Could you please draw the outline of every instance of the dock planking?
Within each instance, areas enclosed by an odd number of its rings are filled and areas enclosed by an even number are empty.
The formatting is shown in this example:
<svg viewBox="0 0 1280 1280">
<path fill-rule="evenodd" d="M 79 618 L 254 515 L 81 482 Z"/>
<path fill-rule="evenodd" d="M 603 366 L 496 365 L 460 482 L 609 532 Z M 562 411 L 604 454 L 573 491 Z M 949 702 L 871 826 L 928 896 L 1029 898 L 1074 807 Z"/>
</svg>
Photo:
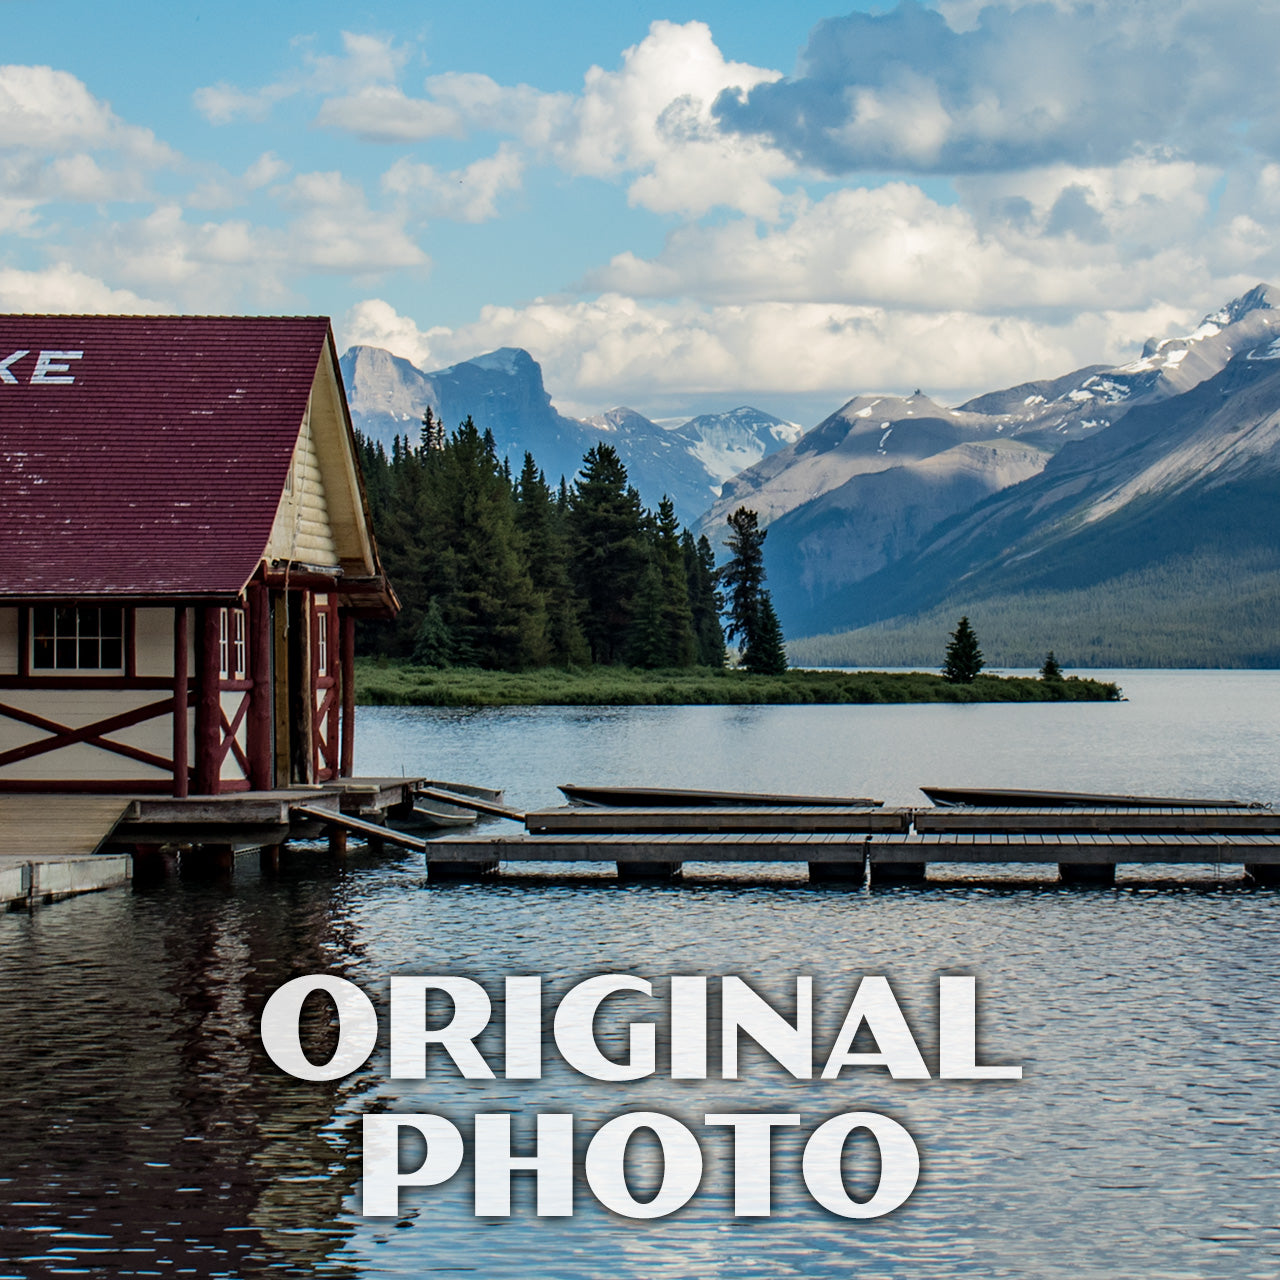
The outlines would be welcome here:
<svg viewBox="0 0 1280 1280">
<path fill-rule="evenodd" d="M 477 834 L 431 841 L 426 856 L 428 869 L 438 865 L 460 875 L 473 866 L 492 874 L 503 863 L 554 862 L 617 863 L 620 874 L 633 878 L 648 864 L 661 874 L 677 873 L 684 862 L 805 862 L 813 879 L 879 883 L 923 883 L 930 863 L 970 865 L 1055 864 L 1063 881 L 1110 884 L 1119 864 L 1241 865 L 1258 882 L 1270 883 L 1280 876 L 1280 816 L 1271 810 L 1213 807 L 1140 809 L 1112 806 L 1097 809 L 964 809 L 791 810 L 765 807 L 748 810 L 553 809 L 525 814 L 527 831 L 505 835 Z"/>
<path fill-rule="evenodd" d="M 867 833 L 877 831 L 906 831 L 910 823 L 910 811 L 840 806 L 798 808 L 789 806 L 691 808 L 597 807 L 570 806 L 528 812 L 524 816 L 526 830 L 532 834 L 583 833 L 631 833 L 708 834 Z"/>
</svg>

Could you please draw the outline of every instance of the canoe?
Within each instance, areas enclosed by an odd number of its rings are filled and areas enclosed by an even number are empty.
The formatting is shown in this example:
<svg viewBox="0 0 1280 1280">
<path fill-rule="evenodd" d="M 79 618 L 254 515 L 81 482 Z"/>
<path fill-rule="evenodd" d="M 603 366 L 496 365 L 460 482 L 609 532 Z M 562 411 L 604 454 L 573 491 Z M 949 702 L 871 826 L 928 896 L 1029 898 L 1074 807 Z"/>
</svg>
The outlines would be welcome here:
<svg viewBox="0 0 1280 1280">
<path fill-rule="evenodd" d="M 882 801 L 857 797 L 802 796 L 747 792 L 733 792 L 687 789 L 616 786 L 585 786 L 562 784 L 558 788 L 571 802 L 603 806 L 651 808 L 680 807 L 732 806 L 745 808 L 782 806 L 791 807 L 819 806 L 824 807 L 880 807 Z"/>
<path fill-rule="evenodd" d="M 936 805 L 948 806 L 959 805 L 990 807 L 1113 807 L 1136 808 L 1262 808 L 1257 802 L 1223 799 L 1124 795 L 1031 790 L 976 788 L 952 788 L 921 786 L 920 790 Z"/>
</svg>

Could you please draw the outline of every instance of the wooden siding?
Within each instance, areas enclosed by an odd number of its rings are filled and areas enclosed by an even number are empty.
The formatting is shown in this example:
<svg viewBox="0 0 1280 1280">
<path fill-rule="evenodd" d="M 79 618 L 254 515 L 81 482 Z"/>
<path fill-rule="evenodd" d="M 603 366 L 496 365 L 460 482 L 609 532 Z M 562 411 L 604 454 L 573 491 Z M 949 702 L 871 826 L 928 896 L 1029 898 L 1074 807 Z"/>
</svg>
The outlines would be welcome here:
<svg viewBox="0 0 1280 1280">
<path fill-rule="evenodd" d="M 354 452 L 334 365 L 326 352 L 319 363 L 291 464 L 292 489 L 282 493 L 266 554 L 267 559 L 341 568 L 350 575 L 366 578 L 377 571 L 364 511 Z"/>
<path fill-rule="evenodd" d="M 312 429 L 312 414 L 310 403 L 302 423 L 291 466 L 292 493 L 287 486 L 282 495 L 267 550 L 267 558 L 336 567 L 340 562 L 331 524 L 324 476 Z"/>
<path fill-rule="evenodd" d="M 73 743 L 0 766 L 0 787 L 10 781 L 154 780 L 168 776 L 161 768 L 87 743 Z M 143 690 L 43 690 L 4 690 L 0 702 L 74 730 L 163 700 L 163 692 Z M 172 758 L 172 718 L 167 712 L 104 734 L 106 740 L 165 759 Z M 0 753 L 40 742 L 51 735 L 45 730 L 18 722 L 0 713 Z"/>
<path fill-rule="evenodd" d="M 19 627 L 18 617 L 19 611 L 14 607 L 0 608 L 0 675 L 16 675 L 19 669 L 18 662 Z"/>
<path fill-rule="evenodd" d="M 173 650 L 174 610 L 170 608 L 138 608 L 135 613 L 135 647 L 136 673 L 139 677 L 162 678 L 171 678 L 173 674 Z M 189 657 L 189 668 L 193 659 Z"/>
</svg>

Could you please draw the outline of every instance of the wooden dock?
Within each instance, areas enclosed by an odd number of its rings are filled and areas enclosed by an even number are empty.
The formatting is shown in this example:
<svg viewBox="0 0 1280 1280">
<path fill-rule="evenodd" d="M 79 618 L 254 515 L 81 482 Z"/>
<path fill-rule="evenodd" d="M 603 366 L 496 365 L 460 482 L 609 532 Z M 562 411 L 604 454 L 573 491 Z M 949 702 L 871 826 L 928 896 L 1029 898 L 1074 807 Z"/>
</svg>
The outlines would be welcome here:
<svg viewBox="0 0 1280 1280">
<path fill-rule="evenodd" d="M 176 872 L 199 875 L 230 873 L 239 854 L 258 852 L 265 868 L 277 866 L 281 851 L 289 842 L 327 840 L 330 853 L 343 854 L 352 829 L 370 844 L 400 844 L 420 852 L 422 841 L 402 834 L 399 827 L 417 828 L 427 819 L 416 810 L 417 793 L 426 779 L 402 778 L 347 778 L 317 786 L 183 798 L 150 796 L 0 794 L 0 907 L 21 907 Z M 434 783 L 436 787 L 490 803 L 500 800 L 502 792 L 460 784 Z"/>
<path fill-rule="evenodd" d="M 104 845 L 125 811 L 126 801 L 120 797 L 78 794 L 41 796 L 37 801 L 28 795 L 0 795 L 0 907 L 28 905 L 128 883 L 132 873 L 131 858 L 126 854 L 104 852 Z"/>
<path fill-rule="evenodd" d="M 1112 883 L 1118 864 L 1170 864 L 1241 868 L 1257 883 L 1280 882 L 1280 813 L 1264 808 L 967 809 L 962 807 L 913 809 L 606 809 L 572 807 L 528 812 L 523 832 L 469 834 L 432 840 L 425 851 L 429 872 L 450 877 L 493 874 L 505 863 L 556 862 L 615 863 L 622 878 L 678 876 L 685 862 L 806 863 L 811 879 L 878 886 L 924 883 L 929 864 L 1055 865 L 1063 882 Z"/>
<path fill-rule="evenodd" d="M 273 869 L 289 842 L 325 840 L 330 854 L 345 854 L 349 839 L 363 840 L 372 848 L 393 845 L 423 854 L 431 878 L 487 877 L 509 863 L 613 864 L 623 879 L 663 879 L 678 876 L 686 863 L 804 864 L 812 881 L 875 886 L 925 884 L 931 863 L 965 866 L 1053 865 L 1066 883 L 1112 883 L 1119 864 L 1242 868 L 1253 883 L 1280 884 L 1280 813 L 1264 807 L 874 808 L 857 805 L 618 808 L 571 805 L 522 813 L 502 806 L 502 792 L 416 778 L 352 778 L 318 786 L 183 799 L 109 796 L 0 796 L 0 902 L 19 906 L 169 873 L 229 875 L 239 854 L 257 850 L 264 869 Z M 471 810 L 518 821 L 523 829 L 488 825 L 471 833 L 435 835 L 421 829 L 432 818 L 415 807 L 423 796 L 456 800 L 459 814 Z"/>
</svg>

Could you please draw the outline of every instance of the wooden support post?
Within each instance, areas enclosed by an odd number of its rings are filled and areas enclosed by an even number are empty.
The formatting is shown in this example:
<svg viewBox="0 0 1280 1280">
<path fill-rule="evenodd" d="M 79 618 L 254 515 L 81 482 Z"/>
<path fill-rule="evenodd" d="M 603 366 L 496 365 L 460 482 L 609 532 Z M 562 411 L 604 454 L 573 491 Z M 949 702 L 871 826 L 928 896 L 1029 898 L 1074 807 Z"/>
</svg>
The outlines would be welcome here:
<svg viewBox="0 0 1280 1280">
<path fill-rule="evenodd" d="M 219 792 L 221 725 L 219 638 L 220 608 L 203 605 L 197 612 L 196 661 L 195 789 L 197 794 L 212 795 Z"/>
<path fill-rule="evenodd" d="M 132 849 L 133 869 L 133 883 L 138 884 L 149 884 L 161 881 L 175 870 L 177 860 L 174 854 L 166 852 L 163 846 L 154 844 L 136 844 Z"/>
<path fill-rule="evenodd" d="M 262 846 L 259 851 L 259 864 L 260 872 L 264 875 L 273 875 L 279 871 L 282 846 L 278 844 Z"/>
<path fill-rule="evenodd" d="M 348 610 L 341 610 L 340 615 L 340 643 L 341 715 L 340 738 L 340 777 L 353 777 L 355 713 L 354 658 L 355 646 L 355 619 Z"/>
<path fill-rule="evenodd" d="M 347 830 L 336 825 L 330 825 L 327 833 L 328 849 L 330 856 L 345 857 L 347 853 L 348 843 L 348 834 Z"/>
<path fill-rule="evenodd" d="M 188 612 L 186 606 L 177 606 L 174 613 L 173 678 L 173 723 L 172 754 L 174 775 L 172 795 L 176 798 L 187 798 L 190 786 L 189 757 L 189 678 L 188 663 L 189 635 Z"/>
<path fill-rule="evenodd" d="M 809 879 L 811 883 L 838 885 L 849 888 L 858 887 L 866 884 L 867 880 L 865 861 L 833 862 L 808 862 Z"/>
<path fill-rule="evenodd" d="M 490 861 L 442 861 L 428 860 L 428 881 L 441 880 L 459 881 L 485 878 L 498 874 L 500 864 L 497 859 Z"/>
<path fill-rule="evenodd" d="M 882 887 L 894 885 L 924 885 L 927 880 L 927 864 L 923 862 L 877 862 L 872 863 L 871 881 L 872 887 Z"/>
<path fill-rule="evenodd" d="M 681 878 L 683 863 L 679 861 L 618 861 L 616 865 L 618 879 L 624 881 L 652 881 L 669 880 Z"/>
<path fill-rule="evenodd" d="M 270 790 L 273 784 L 272 722 L 273 718 L 272 657 L 269 599 L 267 589 L 263 583 L 254 583 L 248 588 L 249 674 L 253 682 L 248 716 L 247 735 L 250 787 L 255 790 Z"/>
<path fill-rule="evenodd" d="M 1080 885 L 1111 885 L 1115 884 L 1116 865 L 1112 863 L 1058 863 L 1059 877 L 1062 883 Z"/>
<path fill-rule="evenodd" d="M 224 880 L 230 878 L 234 870 L 235 860 L 234 846 L 205 844 L 185 849 L 181 855 L 180 872 L 183 878 Z"/>
</svg>

